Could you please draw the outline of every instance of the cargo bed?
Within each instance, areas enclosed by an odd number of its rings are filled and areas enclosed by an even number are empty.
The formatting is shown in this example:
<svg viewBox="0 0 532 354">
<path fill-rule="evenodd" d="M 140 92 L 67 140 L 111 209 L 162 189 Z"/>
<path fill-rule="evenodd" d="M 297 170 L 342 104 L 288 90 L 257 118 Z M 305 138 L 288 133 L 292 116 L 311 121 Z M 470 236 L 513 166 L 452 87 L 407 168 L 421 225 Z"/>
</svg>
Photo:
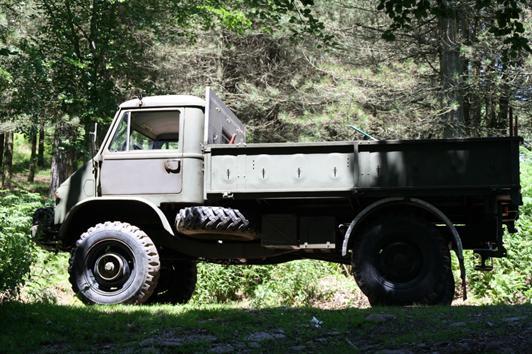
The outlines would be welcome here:
<svg viewBox="0 0 532 354">
<path fill-rule="evenodd" d="M 266 197 L 286 193 L 297 193 L 375 191 L 402 191 L 423 190 L 438 193 L 458 194 L 468 190 L 484 190 L 506 194 L 519 205 L 519 162 L 518 158 L 519 138 L 484 138 L 480 139 L 458 139 L 348 142 L 227 145 L 208 145 L 205 154 L 205 197 L 216 195 L 262 194 Z"/>
</svg>

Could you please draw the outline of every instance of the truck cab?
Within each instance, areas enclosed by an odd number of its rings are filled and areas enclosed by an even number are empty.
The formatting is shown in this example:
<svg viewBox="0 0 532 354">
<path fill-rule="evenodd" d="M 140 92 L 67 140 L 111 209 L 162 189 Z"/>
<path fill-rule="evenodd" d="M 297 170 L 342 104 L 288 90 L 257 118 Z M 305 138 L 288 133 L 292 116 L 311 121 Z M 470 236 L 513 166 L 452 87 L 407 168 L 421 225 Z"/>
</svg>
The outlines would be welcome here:
<svg viewBox="0 0 532 354">
<path fill-rule="evenodd" d="M 121 104 L 99 150 L 92 160 L 60 186 L 56 193 L 57 200 L 55 224 L 62 224 L 68 212 L 74 205 L 87 198 L 102 197 L 139 197 L 158 206 L 165 203 L 203 203 L 203 149 L 208 144 L 236 144 L 245 142 L 245 127 L 211 90 L 207 88 L 206 99 L 185 95 L 156 96 L 132 99 Z"/>
</svg>

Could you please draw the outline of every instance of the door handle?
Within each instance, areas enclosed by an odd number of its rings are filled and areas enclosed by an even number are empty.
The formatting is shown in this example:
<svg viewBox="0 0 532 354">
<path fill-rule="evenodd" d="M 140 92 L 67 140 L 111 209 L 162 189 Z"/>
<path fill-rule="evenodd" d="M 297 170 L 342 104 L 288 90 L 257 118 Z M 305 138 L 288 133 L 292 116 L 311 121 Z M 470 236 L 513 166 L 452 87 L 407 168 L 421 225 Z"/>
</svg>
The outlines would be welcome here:
<svg viewBox="0 0 532 354">
<path fill-rule="evenodd" d="M 171 160 L 167 160 L 164 162 L 164 166 L 167 173 L 179 173 L 181 169 L 181 160 L 175 159 L 169 159 Z"/>
</svg>

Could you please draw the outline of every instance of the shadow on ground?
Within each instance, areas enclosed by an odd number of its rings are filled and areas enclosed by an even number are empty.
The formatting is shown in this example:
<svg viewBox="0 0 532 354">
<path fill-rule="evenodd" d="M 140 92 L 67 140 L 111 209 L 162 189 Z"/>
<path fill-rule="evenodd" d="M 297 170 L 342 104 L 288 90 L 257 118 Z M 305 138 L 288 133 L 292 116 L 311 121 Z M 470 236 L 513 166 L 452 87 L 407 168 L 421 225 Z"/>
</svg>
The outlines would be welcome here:
<svg viewBox="0 0 532 354">
<path fill-rule="evenodd" d="M 498 352 L 527 352 L 532 346 L 532 305 L 387 308 L 326 310 L 310 308 L 280 308 L 250 309 L 233 306 L 214 305 L 201 307 L 160 305 L 148 306 L 66 306 L 43 304 L 5 303 L 0 306 L 0 352 L 149 352 L 214 352 L 218 353 L 253 352 L 382 352 L 438 352 L 443 353 Z"/>
</svg>

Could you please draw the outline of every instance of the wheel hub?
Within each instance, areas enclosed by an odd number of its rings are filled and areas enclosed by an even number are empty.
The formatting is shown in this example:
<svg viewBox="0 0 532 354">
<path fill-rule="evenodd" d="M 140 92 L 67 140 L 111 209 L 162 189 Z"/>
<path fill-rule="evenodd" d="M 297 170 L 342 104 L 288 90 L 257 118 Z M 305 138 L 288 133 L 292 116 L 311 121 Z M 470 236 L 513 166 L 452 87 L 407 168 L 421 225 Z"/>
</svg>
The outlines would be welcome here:
<svg viewBox="0 0 532 354">
<path fill-rule="evenodd" d="M 411 244 L 410 243 L 401 241 L 388 244 L 379 250 L 379 262 L 381 271 L 386 279 L 398 282 L 407 282 L 415 278 L 419 274 L 422 263 L 422 256 L 418 248 Z"/>
<path fill-rule="evenodd" d="M 94 270 L 95 274 L 104 281 L 108 282 L 112 282 L 123 277 L 126 272 L 124 265 L 124 259 L 120 255 L 113 253 L 106 253 L 98 258 L 95 263 Z"/>
</svg>

